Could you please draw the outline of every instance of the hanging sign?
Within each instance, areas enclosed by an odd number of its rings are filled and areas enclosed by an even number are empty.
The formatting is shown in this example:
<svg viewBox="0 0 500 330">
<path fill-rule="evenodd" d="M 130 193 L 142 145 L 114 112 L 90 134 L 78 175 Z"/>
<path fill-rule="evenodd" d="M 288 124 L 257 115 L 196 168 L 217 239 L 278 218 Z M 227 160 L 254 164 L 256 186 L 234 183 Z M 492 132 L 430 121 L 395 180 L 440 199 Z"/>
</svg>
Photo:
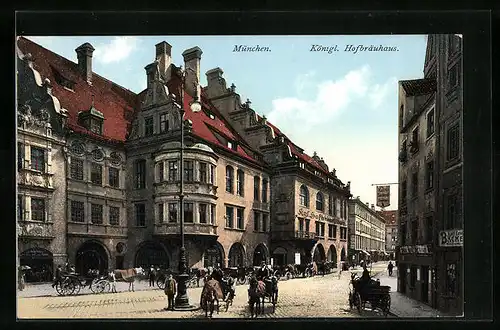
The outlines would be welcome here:
<svg viewBox="0 0 500 330">
<path fill-rule="evenodd" d="M 390 204 L 390 187 L 389 185 L 386 185 L 382 186 L 377 186 L 376 189 L 376 205 L 379 207 L 384 208 L 389 206 Z"/>
<path fill-rule="evenodd" d="M 457 229 L 453 230 L 449 230 L 441 231 L 439 234 L 439 246 L 444 247 L 458 247 L 463 246 L 463 230 L 461 229 Z"/>
<path fill-rule="evenodd" d="M 301 263 L 301 257 L 300 253 L 295 253 L 295 263 L 296 265 L 300 265 Z"/>
</svg>

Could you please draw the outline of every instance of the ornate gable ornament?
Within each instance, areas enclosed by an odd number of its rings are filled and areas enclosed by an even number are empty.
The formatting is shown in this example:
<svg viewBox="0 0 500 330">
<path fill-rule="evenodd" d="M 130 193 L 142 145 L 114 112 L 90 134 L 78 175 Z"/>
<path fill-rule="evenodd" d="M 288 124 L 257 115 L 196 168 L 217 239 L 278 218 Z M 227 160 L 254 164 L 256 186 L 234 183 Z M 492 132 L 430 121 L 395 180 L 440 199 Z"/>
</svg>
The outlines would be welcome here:
<svg viewBox="0 0 500 330">
<path fill-rule="evenodd" d="M 33 114 L 31 106 L 27 102 L 19 107 L 18 116 L 18 123 L 20 126 L 31 127 L 45 127 L 50 126 L 50 115 L 47 109 L 43 108 L 38 111 L 37 115 Z"/>
</svg>

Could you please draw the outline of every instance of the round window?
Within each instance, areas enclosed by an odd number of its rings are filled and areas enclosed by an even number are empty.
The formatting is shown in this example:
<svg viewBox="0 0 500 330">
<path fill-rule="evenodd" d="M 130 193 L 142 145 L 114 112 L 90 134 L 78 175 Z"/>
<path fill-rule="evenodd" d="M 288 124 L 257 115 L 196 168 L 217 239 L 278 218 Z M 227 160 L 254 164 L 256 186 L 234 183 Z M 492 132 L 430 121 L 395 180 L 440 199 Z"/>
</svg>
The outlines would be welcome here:
<svg viewBox="0 0 500 330">
<path fill-rule="evenodd" d="M 83 144 L 84 143 L 78 142 L 74 142 L 71 146 L 71 152 L 77 155 L 82 156 L 85 152 L 85 148 Z"/>
<path fill-rule="evenodd" d="M 92 151 L 92 156 L 94 160 L 98 161 L 102 161 L 104 159 L 104 155 L 103 151 L 99 149 L 96 149 Z"/>
<path fill-rule="evenodd" d="M 126 247 L 127 246 L 123 243 L 121 242 L 117 244 L 116 247 L 116 251 L 119 253 L 123 253 L 125 251 Z"/>
<path fill-rule="evenodd" d="M 120 156 L 120 155 L 115 152 L 114 152 L 110 154 L 111 163 L 114 165 L 120 165 L 122 161 L 121 157 Z"/>
</svg>

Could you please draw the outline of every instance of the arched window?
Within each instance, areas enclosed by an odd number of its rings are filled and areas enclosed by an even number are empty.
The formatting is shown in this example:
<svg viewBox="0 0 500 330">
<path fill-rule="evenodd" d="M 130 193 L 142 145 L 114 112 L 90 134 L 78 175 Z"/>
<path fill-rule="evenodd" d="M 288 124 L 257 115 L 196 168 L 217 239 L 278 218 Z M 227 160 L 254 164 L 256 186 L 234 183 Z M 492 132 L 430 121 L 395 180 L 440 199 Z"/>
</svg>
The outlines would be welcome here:
<svg viewBox="0 0 500 330">
<path fill-rule="evenodd" d="M 259 201 L 260 201 L 260 177 L 256 176 L 254 178 L 254 200 Z"/>
<path fill-rule="evenodd" d="M 242 196 L 244 196 L 244 174 L 243 170 L 239 169 L 238 168 L 237 175 L 237 195 Z"/>
<path fill-rule="evenodd" d="M 303 184 L 300 188 L 300 205 L 303 206 L 309 207 L 309 192 L 306 186 L 304 185 Z"/>
<path fill-rule="evenodd" d="M 324 211 L 324 197 L 322 193 L 320 192 L 318 192 L 316 196 L 316 209 L 320 211 Z"/>
<path fill-rule="evenodd" d="M 233 167 L 229 166 L 226 166 L 226 191 L 230 193 L 233 193 L 234 191 L 234 171 Z"/>
</svg>

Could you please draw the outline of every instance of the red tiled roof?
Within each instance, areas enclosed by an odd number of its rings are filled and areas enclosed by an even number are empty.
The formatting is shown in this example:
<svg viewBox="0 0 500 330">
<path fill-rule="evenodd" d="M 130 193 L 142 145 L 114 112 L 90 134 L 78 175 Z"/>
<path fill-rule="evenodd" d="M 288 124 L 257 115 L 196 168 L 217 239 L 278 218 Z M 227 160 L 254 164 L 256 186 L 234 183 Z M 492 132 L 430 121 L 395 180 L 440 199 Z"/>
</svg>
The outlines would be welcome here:
<svg viewBox="0 0 500 330">
<path fill-rule="evenodd" d="M 68 126 L 75 131 L 90 135 L 96 138 L 117 142 L 124 142 L 135 110 L 138 109 L 138 98 L 136 94 L 94 73 L 92 75 L 92 85 L 88 84 L 85 77 L 79 71 L 77 64 L 21 36 L 18 40 L 18 47 L 24 54 L 31 53 L 35 68 L 43 78 L 48 78 L 52 84 L 52 92 L 60 101 L 62 107 L 68 110 Z M 104 115 L 103 135 L 101 136 L 92 133 L 78 123 L 78 112 L 90 109 L 92 102 L 92 95 L 94 95 L 94 107 Z M 65 78 L 75 83 L 73 92 L 56 83 L 54 69 Z"/>
<path fill-rule="evenodd" d="M 77 64 L 21 36 L 18 41 L 18 47 L 24 54 L 31 53 L 35 67 L 42 77 L 47 78 L 52 82 L 52 93 L 61 101 L 61 106 L 69 111 L 68 127 L 76 132 L 85 134 L 97 139 L 106 140 L 114 142 L 125 142 L 131 122 L 135 116 L 135 109 L 140 109 L 140 102 L 145 96 L 145 91 L 136 94 L 94 73 L 92 77 L 92 85 L 89 85 L 79 71 Z M 214 144 L 221 148 L 255 163 L 260 163 L 239 145 L 244 141 L 222 117 L 218 111 L 208 99 L 203 88 L 201 100 L 204 109 L 208 109 L 214 116 L 214 120 L 203 111 L 195 114 L 190 109 L 189 104 L 193 98 L 184 92 L 185 118 L 191 120 L 193 124 L 192 131 L 198 137 Z M 92 95 L 94 95 L 94 107 L 104 115 L 103 136 L 95 134 L 78 124 L 78 113 L 89 109 L 92 104 Z M 63 77 L 75 83 L 74 92 L 67 89 L 56 83 L 54 69 L 58 71 Z M 180 79 L 175 73 L 167 84 L 169 91 L 180 96 Z M 211 129 L 228 139 L 238 142 L 236 151 L 220 142 L 212 132 Z"/>
<path fill-rule="evenodd" d="M 309 164 L 321 172 L 327 175 L 331 174 L 323 168 L 318 162 L 311 157 L 305 153 L 299 151 L 294 143 L 283 133 L 274 125 L 268 121 L 267 122 L 268 126 L 274 131 L 274 135 L 276 136 L 280 135 L 286 138 L 288 145 L 290 148 L 292 155 L 296 156 L 300 159 Z M 261 116 L 257 115 L 257 119 L 260 120 Z"/>
<path fill-rule="evenodd" d="M 407 96 L 415 96 L 429 94 L 436 91 L 437 87 L 436 80 L 435 78 L 426 78 L 422 79 L 407 80 L 401 81 L 401 84 L 406 93 Z"/>
<path fill-rule="evenodd" d="M 377 211 L 385 220 L 386 224 L 389 224 L 393 225 L 397 224 L 397 210 L 389 210 L 385 211 Z"/>
</svg>

